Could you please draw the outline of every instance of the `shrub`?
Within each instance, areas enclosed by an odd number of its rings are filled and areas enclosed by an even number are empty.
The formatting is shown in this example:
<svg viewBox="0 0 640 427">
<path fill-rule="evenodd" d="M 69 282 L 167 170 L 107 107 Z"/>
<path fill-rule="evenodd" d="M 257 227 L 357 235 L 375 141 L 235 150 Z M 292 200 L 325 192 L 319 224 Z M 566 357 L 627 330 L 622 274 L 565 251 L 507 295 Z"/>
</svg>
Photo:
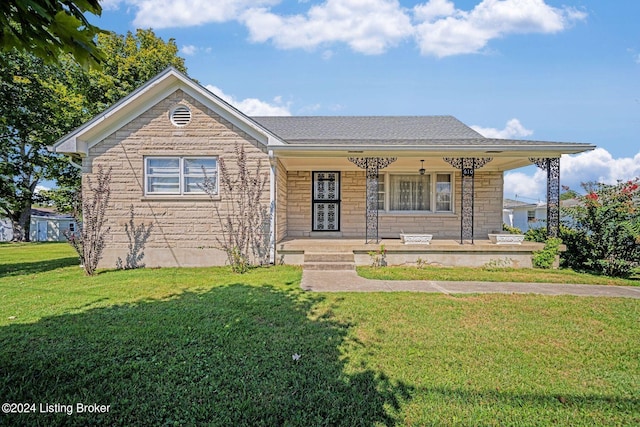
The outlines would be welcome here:
<svg viewBox="0 0 640 427">
<path fill-rule="evenodd" d="M 544 248 L 540 250 L 533 252 L 532 262 L 534 267 L 538 268 L 547 269 L 552 268 L 556 259 L 559 254 L 559 247 L 562 242 L 559 238 L 549 238 L 546 242 Z"/>
<path fill-rule="evenodd" d="M 573 239 L 568 248 L 569 254 L 576 267 L 615 277 L 629 277 L 635 268 L 640 266 L 640 194 L 639 177 L 637 179 L 612 185 L 597 183 L 582 184 L 587 194 L 579 197 L 580 205 L 562 210 L 566 216 L 570 217 L 574 231 L 569 233 Z"/>
<path fill-rule="evenodd" d="M 97 182 L 94 184 L 89 176 L 87 176 L 87 187 L 82 202 L 82 213 L 74 212 L 74 217 L 80 229 L 78 233 L 66 231 L 65 236 L 78 255 L 82 266 L 86 274 L 90 276 L 94 275 L 99 262 L 102 257 L 102 253 L 105 246 L 105 238 L 111 227 L 105 227 L 107 221 L 105 215 L 110 196 L 111 167 L 104 173 L 102 165 L 98 165 Z"/>
<path fill-rule="evenodd" d="M 229 264 L 235 273 L 245 273 L 250 267 L 265 264 L 269 262 L 270 232 L 270 224 L 271 214 L 269 208 L 263 201 L 263 195 L 269 181 L 269 173 L 262 173 L 262 163 L 258 161 L 255 170 L 250 170 L 243 146 L 236 144 L 235 149 L 237 164 L 237 173 L 231 173 L 223 159 L 219 159 L 220 172 L 219 189 L 222 202 L 218 200 L 216 178 L 206 176 L 201 187 L 210 197 L 214 204 L 213 208 L 221 225 L 221 237 L 216 238 L 219 248 L 225 252 Z M 219 208 L 221 202 L 225 208 L 222 213 Z"/>
<path fill-rule="evenodd" d="M 525 240 L 528 241 L 544 243 L 548 239 L 547 231 L 546 227 L 540 227 L 536 228 L 532 228 L 528 230 L 525 234 Z"/>
<path fill-rule="evenodd" d="M 510 226 L 508 224 L 504 223 L 503 224 L 503 231 L 505 231 L 509 233 L 510 234 L 522 234 L 522 232 L 519 228 Z"/>
</svg>

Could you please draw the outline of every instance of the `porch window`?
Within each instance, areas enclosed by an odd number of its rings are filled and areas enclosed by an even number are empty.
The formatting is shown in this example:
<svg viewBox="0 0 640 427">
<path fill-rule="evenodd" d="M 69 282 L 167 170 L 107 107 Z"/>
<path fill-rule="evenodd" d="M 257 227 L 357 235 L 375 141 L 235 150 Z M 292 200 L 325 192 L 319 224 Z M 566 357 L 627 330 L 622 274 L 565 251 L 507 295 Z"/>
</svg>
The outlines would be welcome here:
<svg viewBox="0 0 640 427">
<path fill-rule="evenodd" d="M 436 211 L 440 212 L 444 211 L 447 212 L 452 211 L 451 199 L 452 191 L 451 174 L 436 174 Z"/>
<path fill-rule="evenodd" d="M 212 182 L 215 194 L 217 194 L 218 190 L 217 180 L 218 176 L 218 161 L 217 157 L 149 157 L 145 159 L 145 194 L 172 195 L 196 194 L 205 192 L 198 185 L 203 183 L 206 175 Z"/>
<path fill-rule="evenodd" d="M 453 182 L 452 175 L 447 173 L 437 173 L 421 175 L 411 174 L 393 174 L 385 173 L 378 176 L 378 209 L 382 211 L 425 212 L 453 212 L 452 200 L 453 188 Z"/>
<path fill-rule="evenodd" d="M 391 211 L 426 211 L 430 210 L 430 175 L 390 175 L 390 204 L 389 206 Z"/>
</svg>

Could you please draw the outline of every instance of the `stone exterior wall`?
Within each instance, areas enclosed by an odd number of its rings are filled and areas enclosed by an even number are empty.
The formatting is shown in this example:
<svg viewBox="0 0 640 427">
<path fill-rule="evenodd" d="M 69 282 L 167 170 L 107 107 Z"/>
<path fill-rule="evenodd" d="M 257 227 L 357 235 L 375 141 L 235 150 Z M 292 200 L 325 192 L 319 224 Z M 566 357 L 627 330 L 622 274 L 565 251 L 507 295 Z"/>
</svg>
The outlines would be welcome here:
<svg viewBox="0 0 640 427">
<path fill-rule="evenodd" d="M 276 160 L 276 209 L 275 213 L 276 217 L 276 234 L 275 239 L 277 243 L 288 235 L 288 226 L 287 213 L 288 199 L 287 172 L 280 160 Z"/>
<path fill-rule="evenodd" d="M 312 192 L 311 171 L 291 171 L 287 173 L 287 206 L 286 210 L 287 220 L 287 237 L 296 237 L 309 236 L 312 228 L 311 220 L 312 198 Z"/>
<path fill-rule="evenodd" d="M 435 239 L 460 239 L 461 175 L 459 171 L 454 174 L 455 213 L 404 214 L 379 212 L 379 237 L 384 238 L 399 238 L 399 232 L 433 234 Z M 502 210 L 503 176 L 502 172 L 487 172 L 477 171 L 475 178 L 475 223 L 474 234 L 477 239 L 487 239 L 490 232 L 502 229 Z M 311 232 L 311 191 L 312 187 L 310 171 L 294 171 L 288 173 L 287 198 L 287 237 L 303 237 L 308 236 L 321 237 L 327 233 Z M 343 237 L 364 237 L 366 232 L 365 215 L 366 208 L 365 203 L 366 181 L 364 171 L 342 171 L 341 176 L 341 230 L 339 235 Z"/>
<path fill-rule="evenodd" d="M 105 252 L 100 267 L 114 268 L 118 257 L 125 261 L 128 251 L 129 239 L 124 229 L 129 220 L 129 209 L 133 206 L 135 224 L 153 224 L 151 235 L 144 245 L 145 258 L 141 261 L 147 266 L 194 266 L 223 265 L 226 261 L 225 253 L 217 249 L 216 237 L 220 237 L 221 225 L 214 208 L 218 207 L 223 219 L 229 211 L 223 196 L 213 201 L 206 195 L 180 196 L 144 196 L 144 157 L 168 155 L 177 156 L 220 156 L 232 174 L 237 170 L 235 146 L 244 146 L 249 170 L 254 171 L 260 162 L 262 174 L 269 174 L 268 156 L 260 148 L 259 143 L 183 92 L 178 90 L 90 149 L 89 156 L 83 160 L 84 177 L 94 178 L 99 164 L 106 168 L 112 167 L 111 194 L 110 204 L 106 213 L 110 232 L 107 236 Z M 191 122 L 183 127 L 176 127 L 169 120 L 169 111 L 178 104 L 188 105 L 192 114 Z M 269 207 L 269 188 L 267 183 L 263 196 L 263 203 Z M 89 196 L 87 182 L 83 180 L 85 197 Z"/>
</svg>

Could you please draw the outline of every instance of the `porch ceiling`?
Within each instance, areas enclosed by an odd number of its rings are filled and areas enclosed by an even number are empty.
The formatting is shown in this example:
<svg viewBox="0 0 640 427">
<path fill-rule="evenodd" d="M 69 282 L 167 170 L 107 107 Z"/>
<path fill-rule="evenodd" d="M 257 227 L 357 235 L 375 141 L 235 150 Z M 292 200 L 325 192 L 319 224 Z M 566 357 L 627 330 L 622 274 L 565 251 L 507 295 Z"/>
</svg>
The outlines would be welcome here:
<svg viewBox="0 0 640 427">
<path fill-rule="evenodd" d="M 357 153 L 343 154 L 343 156 L 329 157 L 324 152 L 324 156 L 318 153 L 318 157 L 284 157 L 278 156 L 286 169 L 290 171 L 305 170 L 328 170 L 351 171 L 362 170 L 348 160 L 348 157 L 368 157 L 373 155 L 369 153 Z M 403 172 L 417 172 L 421 165 L 420 159 L 424 159 L 424 167 L 429 171 L 451 171 L 455 170 L 451 165 L 443 160 L 443 157 L 459 157 L 462 155 L 452 156 L 450 152 L 448 155 L 443 154 L 441 157 L 428 156 L 423 153 L 416 153 L 410 157 L 400 157 L 385 170 Z M 526 157 L 494 157 L 492 161 L 482 168 L 482 170 L 491 171 L 505 171 L 531 165 L 533 164 Z M 486 154 L 481 157 L 492 157 Z M 388 153 L 381 157 L 389 157 Z"/>
</svg>

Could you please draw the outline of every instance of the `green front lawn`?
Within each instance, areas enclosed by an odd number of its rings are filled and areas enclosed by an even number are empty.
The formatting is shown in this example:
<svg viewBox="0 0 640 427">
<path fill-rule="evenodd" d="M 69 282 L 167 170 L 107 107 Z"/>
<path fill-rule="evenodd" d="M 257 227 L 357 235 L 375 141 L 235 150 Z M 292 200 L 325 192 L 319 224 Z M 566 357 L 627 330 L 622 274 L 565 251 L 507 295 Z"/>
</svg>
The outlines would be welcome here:
<svg viewBox="0 0 640 427">
<path fill-rule="evenodd" d="M 423 280 L 446 281 L 485 281 L 508 282 L 556 283 L 567 284 L 586 284 L 632 286 L 640 286 L 640 273 L 629 279 L 624 279 L 578 272 L 568 269 L 558 269 L 508 268 L 487 268 L 427 266 L 422 268 L 401 266 L 391 266 L 379 268 L 363 266 L 357 268 L 358 274 L 363 277 L 371 279 L 392 280 Z"/>
<path fill-rule="evenodd" d="M 253 270 L 246 275 L 236 275 L 223 268 L 105 271 L 95 277 L 85 277 L 68 246 L 56 244 L 0 245 L 0 402 L 35 403 L 39 413 L 41 404 L 73 405 L 73 414 L 38 413 L 24 415 L 0 413 L 0 425 L 214 425 L 226 426 L 407 425 L 497 425 L 640 425 L 640 301 L 629 299 L 494 295 L 453 296 L 418 293 L 305 293 L 299 288 L 301 269 L 285 266 Z M 78 403 L 109 405 L 108 414 L 76 413 Z"/>
</svg>

